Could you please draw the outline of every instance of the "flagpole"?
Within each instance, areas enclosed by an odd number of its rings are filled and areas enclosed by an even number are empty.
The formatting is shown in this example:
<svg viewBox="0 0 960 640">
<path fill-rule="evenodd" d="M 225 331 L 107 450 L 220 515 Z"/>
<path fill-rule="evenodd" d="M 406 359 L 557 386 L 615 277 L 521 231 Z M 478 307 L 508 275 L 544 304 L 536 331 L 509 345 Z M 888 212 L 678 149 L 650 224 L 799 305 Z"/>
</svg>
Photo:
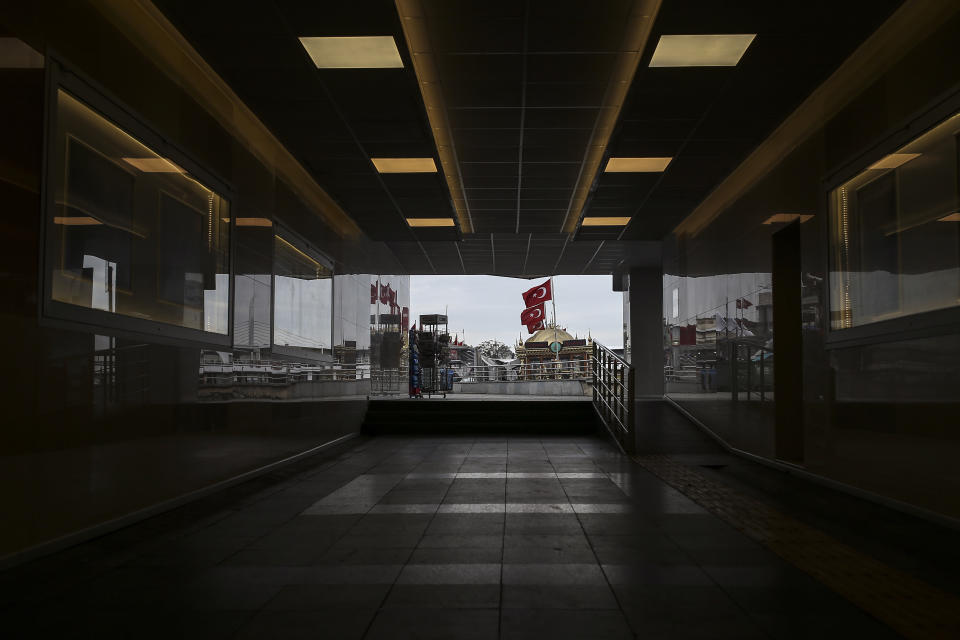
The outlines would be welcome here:
<svg viewBox="0 0 960 640">
<path fill-rule="evenodd" d="M 555 284 L 551 276 L 551 298 L 553 310 L 553 318 L 555 334 L 555 342 L 558 342 L 557 322 L 556 317 L 556 312 L 555 301 L 556 295 Z M 559 348 L 555 353 L 555 360 L 559 361 Z"/>
</svg>

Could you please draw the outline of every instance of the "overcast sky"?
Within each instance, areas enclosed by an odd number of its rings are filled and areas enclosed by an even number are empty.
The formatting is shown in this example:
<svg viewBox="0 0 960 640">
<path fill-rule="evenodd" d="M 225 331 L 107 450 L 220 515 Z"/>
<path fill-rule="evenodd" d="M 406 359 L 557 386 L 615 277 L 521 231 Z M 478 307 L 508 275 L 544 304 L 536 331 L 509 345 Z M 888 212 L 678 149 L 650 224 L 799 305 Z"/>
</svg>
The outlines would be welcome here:
<svg viewBox="0 0 960 640">
<path fill-rule="evenodd" d="M 421 314 L 442 313 L 448 305 L 449 331 L 463 337 L 465 332 L 467 343 L 473 346 L 486 339 L 496 339 L 513 347 L 523 329 L 523 337 L 527 338 L 526 329 L 520 323 L 519 317 L 524 308 L 522 293 L 545 279 L 528 280 L 493 276 L 427 276 L 411 275 L 411 319 L 417 320 Z M 612 291 L 612 281 L 609 275 L 585 275 L 581 276 L 555 276 L 554 287 L 558 324 L 572 333 L 585 338 L 589 330 L 596 341 L 617 349 L 622 346 L 622 293 Z M 549 301 L 546 310 L 552 311 Z"/>
</svg>

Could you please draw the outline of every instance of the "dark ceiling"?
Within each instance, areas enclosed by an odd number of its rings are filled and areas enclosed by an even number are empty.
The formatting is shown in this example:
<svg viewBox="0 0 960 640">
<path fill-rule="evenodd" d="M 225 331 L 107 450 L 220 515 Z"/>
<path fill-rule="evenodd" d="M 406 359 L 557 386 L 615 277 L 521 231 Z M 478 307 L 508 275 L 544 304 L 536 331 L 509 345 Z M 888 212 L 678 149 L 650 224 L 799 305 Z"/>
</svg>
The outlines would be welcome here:
<svg viewBox="0 0 960 640">
<path fill-rule="evenodd" d="M 789 13 L 770 1 L 664 0 L 608 150 L 612 156 L 671 156 L 675 159 L 663 174 L 600 174 L 587 207 L 588 216 L 635 216 L 628 228 L 583 228 L 573 236 L 560 232 L 633 0 L 422 1 L 440 76 L 474 232 L 463 235 L 451 229 L 410 230 L 406 217 L 456 217 L 446 183 L 441 174 L 378 174 L 369 158 L 381 156 L 436 156 L 436 149 L 393 0 L 362 0 L 351 2 L 154 0 L 175 25 L 373 241 L 385 242 L 409 273 L 486 273 L 526 277 L 565 273 L 610 273 L 623 263 L 640 264 L 659 259 L 655 243 L 667 234 L 893 10 L 901 0 L 848 0 L 841 3 L 809 2 Z M 738 67 L 660 69 L 647 66 L 661 33 L 758 33 Z M 296 38 L 306 36 L 393 35 L 404 60 L 405 69 L 317 70 Z"/>
</svg>

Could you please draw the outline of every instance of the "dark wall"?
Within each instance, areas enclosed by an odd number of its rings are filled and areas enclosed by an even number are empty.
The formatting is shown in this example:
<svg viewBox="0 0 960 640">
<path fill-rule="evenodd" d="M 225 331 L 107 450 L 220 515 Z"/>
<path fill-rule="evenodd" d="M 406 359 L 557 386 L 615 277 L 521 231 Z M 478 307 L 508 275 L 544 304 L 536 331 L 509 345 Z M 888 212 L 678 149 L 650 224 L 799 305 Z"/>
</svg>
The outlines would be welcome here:
<svg viewBox="0 0 960 640">
<path fill-rule="evenodd" d="M 0 256 L 0 325 L 5 363 L 0 374 L 3 416 L 0 425 L 0 502 L 5 508 L 0 534 L 0 562 L 13 560 L 19 553 L 281 460 L 358 431 L 366 408 L 367 383 L 327 384 L 270 400 L 244 398 L 205 400 L 198 399 L 201 346 L 191 343 L 114 334 L 105 329 L 49 321 L 40 317 L 41 212 L 46 68 L 0 69 L 0 229 L 4 243 Z M 339 262 L 349 245 L 326 227 L 318 214 L 306 205 L 223 126 L 180 90 L 176 79 L 162 73 L 86 2 L 6 4 L 0 14 L 0 36 L 19 38 L 41 53 L 56 52 L 66 69 L 80 73 L 202 167 L 233 188 L 233 215 L 272 218 L 280 212 L 287 224 Z M 271 273 L 273 233 L 238 227 L 233 259 L 237 273 Z"/>
<path fill-rule="evenodd" d="M 921 335 L 906 329 L 843 344 L 828 339 L 828 180 L 839 172 L 860 171 L 872 162 L 868 153 L 881 148 L 888 154 L 909 138 L 923 131 L 922 119 L 960 93 L 960 67 L 955 62 L 955 43 L 960 40 L 960 18 L 954 17 L 902 55 L 902 59 L 800 145 L 696 236 L 671 236 L 665 244 L 664 283 L 665 322 L 667 326 L 715 316 L 748 318 L 752 336 L 728 335 L 713 348 L 717 362 L 713 388 L 704 384 L 704 373 L 668 376 L 666 393 L 734 447 L 769 458 L 778 457 L 774 385 L 767 385 L 764 401 L 760 401 L 759 367 L 754 360 L 750 395 L 743 393 L 745 382 L 741 376 L 738 398 L 731 389 L 729 339 L 772 345 L 773 334 L 784 328 L 767 323 L 761 308 L 772 301 L 772 235 L 786 225 L 762 223 L 780 211 L 814 215 L 799 225 L 801 238 L 800 316 L 788 319 L 802 328 L 802 358 L 794 364 L 802 378 L 802 421 L 802 454 L 787 456 L 811 472 L 887 498 L 960 519 L 960 476 L 955 469 L 960 450 L 960 394 L 956 374 L 960 360 L 960 330 L 956 325 Z M 681 290 L 681 318 L 673 318 L 670 309 L 673 288 Z M 665 349 L 693 353 L 695 347 L 677 347 L 668 340 Z"/>
</svg>

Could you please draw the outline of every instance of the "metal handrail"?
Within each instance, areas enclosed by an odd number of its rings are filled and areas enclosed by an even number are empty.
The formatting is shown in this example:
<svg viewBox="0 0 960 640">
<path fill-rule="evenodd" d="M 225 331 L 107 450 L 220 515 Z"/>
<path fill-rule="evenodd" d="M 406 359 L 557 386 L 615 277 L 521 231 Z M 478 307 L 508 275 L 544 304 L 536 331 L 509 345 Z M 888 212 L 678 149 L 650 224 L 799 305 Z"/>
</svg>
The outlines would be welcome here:
<svg viewBox="0 0 960 640">
<path fill-rule="evenodd" d="M 592 362 L 593 376 L 593 405 L 609 432 L 622 449 L 627 453 L 632 453 L 635 449 L 635 372 L 633 367 L 621 357 L 608 348 L 594 341 Z"/>
<path fill-rule="evenodd" d="M 589 360 L 560 360 L 556 361 L 535 362 L 511 365 L 469 365 L 468 370 L 461 377 L 460 382 L 517 382 L 547 380 L 588 380 L 592 375 L 592 367 Z"/>
</svg>

